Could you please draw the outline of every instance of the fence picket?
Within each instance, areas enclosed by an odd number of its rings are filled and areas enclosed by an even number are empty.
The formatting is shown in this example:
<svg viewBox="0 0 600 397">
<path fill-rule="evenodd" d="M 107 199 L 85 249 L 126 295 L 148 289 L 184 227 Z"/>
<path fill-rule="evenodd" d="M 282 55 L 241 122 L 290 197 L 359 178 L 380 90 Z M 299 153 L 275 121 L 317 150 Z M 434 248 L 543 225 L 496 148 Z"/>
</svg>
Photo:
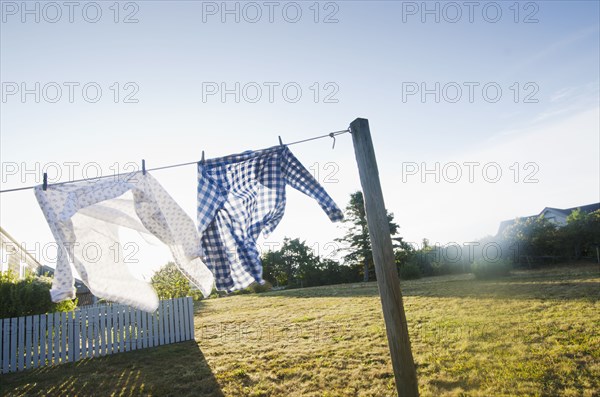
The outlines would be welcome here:
<svg viewBox="0 0 600 397">
<path fill-rule="evenodd" d="M 180 304 L 179 302 L 180 310 L 180 327 L 181 341 L 185 341 L 187 340 L 186 335 L 187 323 L 185 314 L 186 310 L 186 298 L 180 298 Z"/>
<path fill-rule="evenodd" d="M 73 332 L 74 342 L 74 348 L 73 361 L 77 361 L 80 359 L 81 349 L 81 335 L 80 331 L 81 327 L 81 311 L 75 311 L 74 314 Z"/>
<path fill-rule="evenodd" d="M 180 342 L 182 340 L 181 336 L 181 332 L 182 326 L 181 328 L 180 323 L 181 317 L 180 319 L 181 309 L 181 298 L 178 298 L 173 301 L 175 301 L 174 312 L 174 319 L 176 332 L 176 336 L 175 340 L 176 342 Z"/>
<path fill-rule="evenodd" d="M 118 346 L 118 351 L 123 353 L 124 349 L 124 322 L 123 309 L 121 305 L 118 305 L 116 309 L 117 310 L 118 326 L 117 324 Z"/>
<path fill-rule="evenodd" d="M 170 338 L 170 343 L 175 343 L 174 313 L 174 299 L 172 299 L 168 302 L 169 314 L 169 318 Z"/>
<path fill-rule="evenodd" d="M 135 349 L 140 349 L 141 347 L 141 338 L 140 334 L 141 328 L 141 313 L 138 309 L 134 311 L 135 315 L 131 317 L 135 317 L 135 328 L 136 332 L 135 336 Z"/>
<path fill-rule="evenodd" d="M 65 313 L 65 328 L 66 342 L 65 346 L 66 348 L 65 362 L 73 362 L 73 357 L 72 359 L 74 348 L 74 339 L 73 335 L 74 321 L 73 312 Z"/>
<path fill-rule="evenodd" d="M 94 357 L 99 357 L 100 353 L 100 341 L 99 312 L 99 307 L 95 307 L 93 313 L 94 313 L 94 317 L 93 318 L 92 323 L 94 330 Z"/>
<path fill-rule="evenodd" d="M 194 310 L 193 299 L 189 297 L 188 302 L 188 323 L 189 339 L 191 340 L 195 340 L 194 329 Z"/>
<path fill-rule="evenodd" d="M 126 346 L 126 318 L 125 313 L 126 307 L 124 306 L 120 306 L 120 313 L 119 317 L 120 321 L 120 336 L 121 334 L 120 351 L 122 352 L 127 351 Z"/>
<path fill-rule="evenodd" d="M 180 328 L 181 340 L 184 341 L 188 340 L 187 335 L 186 337 L 187 331 L 187 326 L 186 307 L 187 302 L 186 298 L 180 298 Z"/>
<path fill-rule="evenodd" d="M 110 305 L 106 307 L 106 354 L 109 355 L 113 353 L 112 336 L 112 305 Z"/>
<path fill-rule="evenodd" d="M 153 326 L 154 342 L 154 346 L 158 346 L 160 337 L 158 330 L 159 329 L 158 320 L 158 316 L 159 310 L 158 310 L 153 313 L 152 312 L 153 322 Z"/>
<path fill-rule="evenodd" d="M 165 316 L 166 312 L 165 307 L 165 301 L 160 301 L 159 304 L 158 317 L 159 315 L 159 323 L 160 345 L 164 345 L 165 343 L 165 337 L 168 336 L 168 327 L 165 327 Z"/>
<path fill-rule="evenodd" d="M 91 307 L 87 314 L 87 318 L 86 327 L 88 331 L 88 338 L 87 343 L 88 357 L 93 359 L 94 355 L 94 347 L 95 349 L 94 342 L 95 338 L 94 331 L 95 331 L 94 327 L 94 323 L 96 319 L 95 312 L 95 307 Z"/>
<path fill-rule="evenodd" d="M 61 327 L 60 325 L 61 337 L 61 352 L 60 356 L 61 360 L 61 363 L 65 363 L 67 360 L 67 338 L 68 328 L 67 317 L 66 312 L 62 312 L 60 317 Z"/>
<path fill-rule="evenodd" d="M 16 372 L 17 356 L 17 329 L 17 318 L 11 318 L 11 332 L 10 336 L 11 340 L 10 361 L 11 361 L 10 368 L 11 372 Z"/>
<path fill-rule="evenodd" d="M 131 328 L 131 335 L 130 342 L 131 350 L 136 350 L 137 348 L 137 329 L 136 324 L 135 311 L 133 308 L 129 308 L 129 312 Z"/>
<path fill-rule="evenodd" d="M 106 306 L 101 306 L 99 309 L 99 316 L 100 344 L 100 354 L 101 356 L 106 355 L 107 348 L 106 341 Z"/>
<path fill-rule="evenodd" d="M 148 338 L 147 323 L 148 325 L 147 318 L 147 314 L 149 313 L 144 312 L 140 312 L 141 316 L 142 328 L 142 348 L 147 348 L 148 346 Z"/>
<path fill-rule="evenodd" d="M 180 298 L 180 323 L 181 331 L 180 329 L 181 336 L 181 340 L 184 341 L 188 340 L 187 335 L 186 337 L 187 331 L 187 319 L 186 314 L 187 310 L 186 305 L 187 307 L 187 299 L 185 298 Z"/>
<path fill-rule="evenodd" d="M 148 332 L 147 347 L 153 347 L 154 345 L 154 325 L 153 327 L 154 321 L 154 313 L 147 313 L 147 326 Z"/>
<path fill-rule="evenodd" d="M 183 340 L 190 340 L 190 320 L 189 315 L 190 311 L 189 304 L 189 300 L 186 298 L 184 298 L 184 321 L 185 339 Z"/>
<path fill-rule="evenodd" d="M 53 362 L 55 365 L 60 363 L 59 359 L 60 359 L 60 331 L 60 313 L 55 311 L 54 316 L 54 331 L 53 354 L 53 358 L 54 356 Z"/>
<path fill-rule="evenodd" d="M 188 298 L 183 298 L 183 304 L 184 312 L 183 310 L 184 336 L 184 340 L 187 340 L 186 341 L 191 339 L 190 334 L 190 315 L 189 317 L 190 311 L 189 302 Z"/>
<path fill-rule="evenodd" d="M 124 321 L 124 343 L 125 351 L 129 351 L 131 350 L 130 339 L 130 320 L 129 307 L 125 306 L 123 307 Z"/>
<path fill-rule="evenodd" d="M 24 368 L 26 369 L 31 368 L 32 358 L 32 343 L 33 345 L 32 336 L 32 317 L 28 315 L 25 319 L 25 326 L 24 335 L 25 333 L 24 348 L 25 355 L 24 362 Z"/>
<path fill-rule="evenodd" d="M 192 340 L 195 340 L 195 327 L 194 318 L 195 320 L 194 311 L 194 306 L 193 299 L 191 298 L 189 299 L 190 305 L 190 331 Z"/>
<path fill-rule="evenodd" d="M 24 331 L 24 317 L 20 317 L 18 320 L 18 344 L 16 352 L 17 352 L 17 369 L 21 371 L 24 367 Z"/>
<path fill-rule="evenodd" d="M 55 347 L 54 346 L 54 314 L 50 313 L 46 315 L 47 325 L 47 331 L 45 336 L 46 340 L 46 346 L 47 346 L 46 350 L 47 364 L 50 365 L 54 364 L 53 357 Z"/>
<path fill-rule="evenodd" d="M 10 328 L 10 323 L 8 318 L 0 320 L 0 324 L 2 324 L 0 330 L 2 333 L 2 365 L 0 365 L 0 370 L 3 374 L 7 373 L 10 367 L 8 364 L 8 344 L 9 338 L 8 340 L 8 335 Z"/>
<path fill-rule="evenodd" d="M 40 350 L 40 337 L 39 339 L 40 333 L 39 324 L 40 316 L 33 316 L 33 368 L 37 368 L 39 366 Z"/>
<path fill-rule="evenodd" d="M 47 316 L 43 313 L 40 317 L 40 366 L 46 366 L 47 364 L 46 358 L 47 352 L 47 336 L 46 338 L 47 332 Z"/>
</svg>

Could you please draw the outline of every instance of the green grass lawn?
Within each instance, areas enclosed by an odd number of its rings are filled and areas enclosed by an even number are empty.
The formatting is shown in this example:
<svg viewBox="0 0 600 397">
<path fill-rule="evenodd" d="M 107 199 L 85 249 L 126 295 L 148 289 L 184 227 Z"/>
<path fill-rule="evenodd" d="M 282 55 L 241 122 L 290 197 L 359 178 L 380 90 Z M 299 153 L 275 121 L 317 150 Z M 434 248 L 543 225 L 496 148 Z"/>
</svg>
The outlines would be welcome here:
<svg viewBox="0 0 600 397">
<path fill-rule="evenodd" d="M 216 396 L 394 396 L 395 389 L 376 283 L 291 290 L 206 300 L 197 305 L 195 341 L 87 360 L 76 363 L 0 376 L 1 395 L 135 396 L 139 395 Z M 600 396 L 600 272 L 598 266 L 578 266 L 540 271 L 515 272 L 505 279 L 489 281 L 473 280 L 471 275 L 445 276 L 402 282 L 413 352 L 417 366 L 421 396 L 507 396 L 511 395 L 568 396 Z"/>
</svg>

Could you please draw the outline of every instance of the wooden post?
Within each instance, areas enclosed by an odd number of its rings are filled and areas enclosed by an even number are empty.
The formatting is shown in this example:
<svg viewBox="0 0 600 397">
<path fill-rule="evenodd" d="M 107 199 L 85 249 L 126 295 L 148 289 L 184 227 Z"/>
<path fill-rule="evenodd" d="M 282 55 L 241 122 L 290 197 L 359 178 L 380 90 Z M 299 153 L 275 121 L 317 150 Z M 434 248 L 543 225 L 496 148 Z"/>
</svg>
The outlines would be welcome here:
<svg viewBox="0 0 600 397">
<path fill-rule="evenodd" d="M 367 119 L 358 118 L 352 122 L 350 126 L 363 194 L 377 280 L 385 323 L 388 341 L 395 378 L 397 391 L 399 396 L 418 396 L 418 385 L 403 305 L 398 274 L 396 267 L 386 210 L 379 178 L 376 160 Z"/>
</svg>

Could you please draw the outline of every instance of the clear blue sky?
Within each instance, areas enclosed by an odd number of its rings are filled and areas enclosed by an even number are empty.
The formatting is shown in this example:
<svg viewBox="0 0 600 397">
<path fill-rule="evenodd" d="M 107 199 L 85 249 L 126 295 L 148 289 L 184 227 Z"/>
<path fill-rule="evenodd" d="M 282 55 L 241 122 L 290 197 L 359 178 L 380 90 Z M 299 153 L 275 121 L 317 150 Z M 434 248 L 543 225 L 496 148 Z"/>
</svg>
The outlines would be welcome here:
<svg viewBox="0 0 600 397">
<path fill-rule="evenodd" d="M 407 241 L 418 242 L 426 236 L 432 243 L 467 242 L 496 232 L 500 220 L 537 213 L 546 206 L 566 208 L 600 201 L 599 1 L 475 2 L 471 9 L 462 2 L 345 1 L 341 2 L 228 2 L 224 10 L 222 2 L 177 1 L 97 2 L 78 2 L 71 10 L 58 1 L 59 9 L 40 2 L 2 2 L 0 34 L 2 189 L 40 183 L 41 168 L 55 162 L 61 168 L 60 180 L 81 177 L 84 166 L 88 176 L 113 173 L 112 167 L 146 159 L 148 167 L 198 160 L 203 149 L 209 158 L 277 144 L 277 135 L 287 142 L 346 128 L 356 117 L 369 118 L 386 204 L 401 227 L 400 233 Z M 339 136 L 334 151 L 328 139 L 291 147 L 298 158 L 311 169 L 342 208 L 360 186 L 350 136 Z M 285 236 L 298 237 L 328 253 L 331 241 L 343 233 L 312 200 L 290 190 L 287 211 L 277 231 L 266 241 L 279 242 Z M 0 198 L 0 225 L 28 245 L 53 241 L 32 191 L 3 194 Z M 185 167 L 153 174 L 195 220 L 195 168 Z M 141 271 L 161 265 L 142 252 Z M 51 181 L 56 180 L 54 168 L 49 169 Z"/>
</svg>

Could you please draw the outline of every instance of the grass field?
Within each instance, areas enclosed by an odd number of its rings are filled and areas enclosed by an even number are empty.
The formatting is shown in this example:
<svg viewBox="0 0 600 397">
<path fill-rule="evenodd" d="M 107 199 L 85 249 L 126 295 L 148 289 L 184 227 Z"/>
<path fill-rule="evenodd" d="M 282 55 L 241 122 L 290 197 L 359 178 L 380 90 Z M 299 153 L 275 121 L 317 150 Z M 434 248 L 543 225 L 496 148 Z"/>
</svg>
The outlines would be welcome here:
<svg viewBox="0 0 600 397">
<path fill-rule="evenodd" d="M 65 365 L 0 376 L 1 395 L 135 396 L 139 395 L 206 396 L 389 396 L 396 395 L 376 283 L 361 284 L 301 289 L 207 300 L 198 304 L 196 318 L 196 341 L 88 360 Z M 600 396 L 600 271 L 597 265 L 514 273 L 508 278 L 491 281 L 473 280 L 471 275 L 435 277 L 402 283 L 414 357 L 417 365 L 421 396 L 507 396 L 511 395 L 568 396 Z"/>
</svg>

